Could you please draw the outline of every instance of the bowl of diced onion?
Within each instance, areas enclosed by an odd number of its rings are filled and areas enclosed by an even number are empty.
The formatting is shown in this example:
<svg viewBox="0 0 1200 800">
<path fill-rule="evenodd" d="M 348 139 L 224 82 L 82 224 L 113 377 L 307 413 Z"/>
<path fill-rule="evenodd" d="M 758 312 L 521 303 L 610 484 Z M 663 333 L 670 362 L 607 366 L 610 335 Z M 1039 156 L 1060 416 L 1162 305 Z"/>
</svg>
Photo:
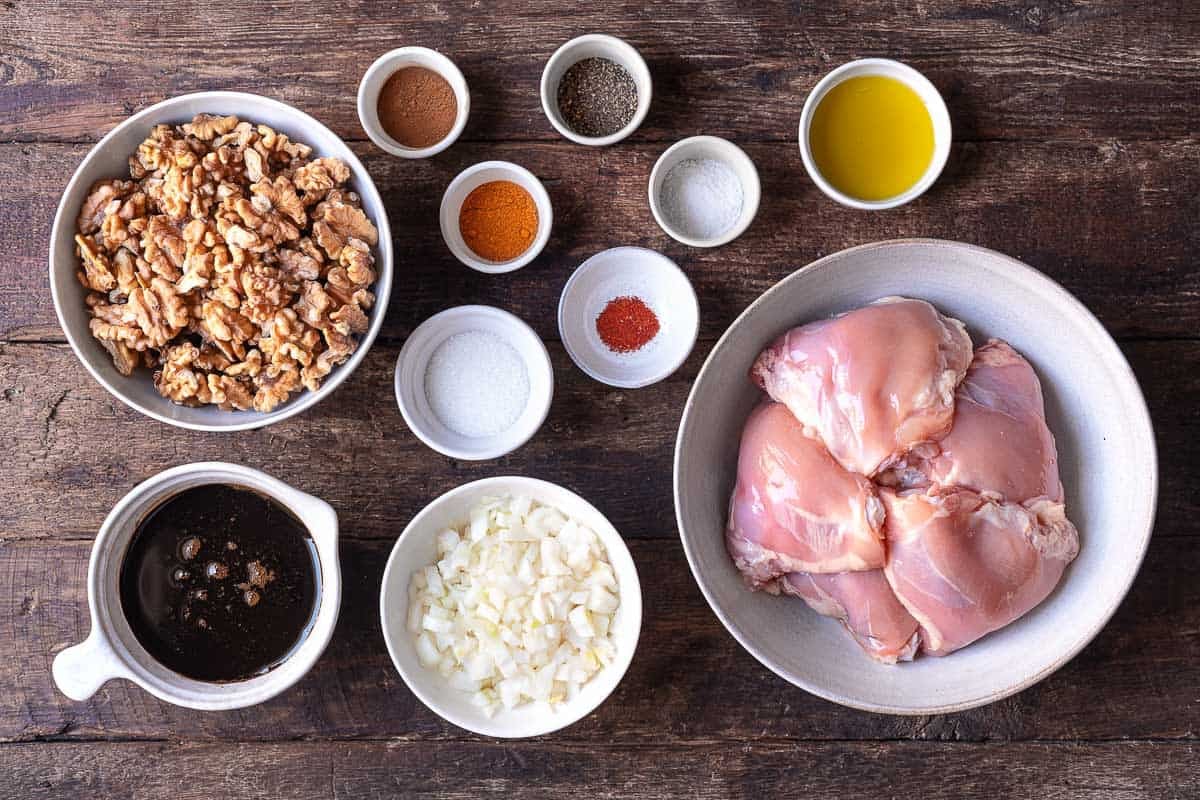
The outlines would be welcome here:
<svg viewBox="0 0 1200 800">
<path fill-rule="evenodd" d="M 531 478 L 514 476 L 482 479 L 447 492 L 426 506 L 401 533 L 385 566 L 380 602 L 381 625 L 390 657 L 409 688 L 428 708 L 455 725 L 482 735 L 509 738 L 543 735 L 574 723 L 596 709 L 618 685 L 634 654 L 641 627 L 641 592 L 635 565 L 619 533 L 592 504 L 561 486 Z"/>
</svg>

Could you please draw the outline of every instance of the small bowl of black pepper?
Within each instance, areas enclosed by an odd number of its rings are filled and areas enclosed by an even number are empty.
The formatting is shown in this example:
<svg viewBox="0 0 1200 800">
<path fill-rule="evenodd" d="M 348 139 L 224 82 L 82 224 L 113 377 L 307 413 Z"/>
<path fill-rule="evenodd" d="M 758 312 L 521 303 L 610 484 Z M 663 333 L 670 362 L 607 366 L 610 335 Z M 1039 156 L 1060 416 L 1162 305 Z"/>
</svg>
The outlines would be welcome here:
<svg viewBox="0 0 1200 800">
<path fill-rule="evenodd" d="M 638 129 L 648 112 L 652 94 L 652 83 L 649 69 L 638 51 L 623 39 L 603 34 L 588 34 L 568 41 L 551 56 L 542 73 L 540 90 L 543 109 L 554 128 L 571 141 L 590 146 L 606 146 L 622 140 Z"/>
</svg>

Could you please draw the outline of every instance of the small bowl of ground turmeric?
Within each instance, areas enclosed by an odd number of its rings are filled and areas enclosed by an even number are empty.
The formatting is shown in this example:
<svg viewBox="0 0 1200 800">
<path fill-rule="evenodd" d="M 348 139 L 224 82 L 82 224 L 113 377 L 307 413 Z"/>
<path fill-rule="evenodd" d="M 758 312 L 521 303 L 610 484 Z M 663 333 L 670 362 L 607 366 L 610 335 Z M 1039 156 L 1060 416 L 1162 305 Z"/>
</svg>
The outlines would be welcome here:
<svg viewBox="0 0 1200 800">
<path fill-rule="evenodd" d="M 549 240 L 553 219 L 553 212 L 549 196 L 541 181 L 528 170 L 511 162 L 487 161 L 471 166 L 462 172 L 451 182 L 443 196 L 440 211 L 441 232 L 449 250 L 465 265 L 481 272 L 494 274 L 514 271 L 533 260 Z"/>
<path fill-rule="evenodd" d="M 366 72 L 359 86 L 357 101 L 358 114 L 364 130 L 373 142 L 388 153 L 405 158 L 425 158 L 443 151 L 455 142 L 465 126 L 469 114 L 470 96 L 466 81 L 461 72 L 449 58 L 429 48 L 410 46 L 395 49 L 378 58 Z"/>
</svg>

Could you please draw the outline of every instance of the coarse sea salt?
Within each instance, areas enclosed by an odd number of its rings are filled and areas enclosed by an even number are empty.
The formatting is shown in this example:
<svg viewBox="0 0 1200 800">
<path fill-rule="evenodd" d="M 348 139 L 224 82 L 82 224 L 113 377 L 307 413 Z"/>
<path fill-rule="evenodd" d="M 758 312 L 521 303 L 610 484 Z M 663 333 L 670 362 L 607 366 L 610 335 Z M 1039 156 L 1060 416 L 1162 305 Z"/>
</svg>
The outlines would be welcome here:
<svg viewBox="0 0 1200 800">
<path fill-rule="evenodd" d="M 712 239 L 722 235 L 735 225 L 741 213 L 744 199 L 741 182 L 732 168 L 720 160 L 708 158 L 682 160 L 673 166 L 664 177 L 659 196 L 661 205 L 670 225 L 686 236 L 697 239 Z"/>
<path fill-rule="evenodd" d="M 435 349 L 426 369 L 425 380 L 425 394 L 434 414 L 451 431 L 468 438 L 480 438 L 499 434 L 513 425 L 527 406 L 530 392 L 530 384 L 525 362 L 513 346 L 494 334 L 479 330 L 470 330 L 450 336 Z"/>
</svg>

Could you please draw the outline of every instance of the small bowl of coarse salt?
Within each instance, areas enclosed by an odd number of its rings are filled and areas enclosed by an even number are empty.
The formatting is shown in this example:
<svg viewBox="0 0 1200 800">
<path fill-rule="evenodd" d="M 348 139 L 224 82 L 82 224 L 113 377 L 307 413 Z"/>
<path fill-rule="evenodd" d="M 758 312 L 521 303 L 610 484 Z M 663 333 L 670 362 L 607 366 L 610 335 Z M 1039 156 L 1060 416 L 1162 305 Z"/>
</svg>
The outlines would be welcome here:
<svg viewBox="0 0 1200 800">
<path fill-rule="evenodd" d="M 649 181 L 649 201 L 654 218 L 667 234 L 684 244 L 695 247 L 716 247 L 732 241 L 746 230 L 757 213 L 761 194 L 758 172 L 752 160 L 741 148 L 727 140 L 712 136 L 695 136 L 677 142 L 665 151 L 652 169 Z"/>
<path fill-rule="evenodd" d="M 400 351 L 395 372 L 395 392 L 401 413 L 410 430 L 429 447 L 449 457 L 467 460 L 495 459 L 520 447 L 536 433 L 548 415 L 553 393 L 553 370 L 545 345 L 528 325 L 511 313 L 490 306 L 470 305 L 451 308 L 427 319 L 408 338 Z"/>
<path fill-rule="evenodd" d="M 623 388 L 641 388 L 666 378 L 682 365 L 692 350 L 698 334 L 699 308 L 696 293 L 683 271 L 667 257 L 647 248 L 624 246 L 598 252 L 580 265 L 563 288 L 558 309 L 558 324 L 563 345 L 576 365 L 591 377 L 603 383 Z"/>
</svg>

